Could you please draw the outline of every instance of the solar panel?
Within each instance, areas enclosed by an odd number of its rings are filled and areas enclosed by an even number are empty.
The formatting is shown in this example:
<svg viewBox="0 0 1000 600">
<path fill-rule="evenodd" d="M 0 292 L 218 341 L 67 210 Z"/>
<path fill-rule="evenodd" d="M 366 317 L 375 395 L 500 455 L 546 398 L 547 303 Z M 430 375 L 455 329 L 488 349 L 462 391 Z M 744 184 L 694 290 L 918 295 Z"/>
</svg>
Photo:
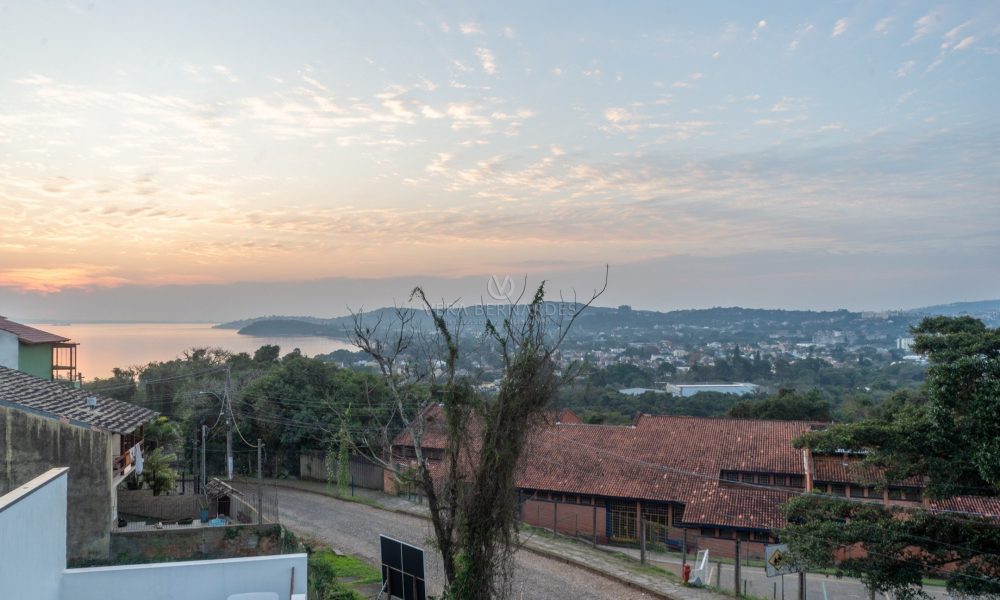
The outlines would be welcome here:
<svg viewBox="0 0 1000 600">
<path fill-rule="evenodd" d="M 426 600 L 424 554 L 423 550 L 395 539 L 382 535 L 380 539 L 383 592 L 387 594 L 390 599 L 394 598 L 400 600 Z"/>
</svg>

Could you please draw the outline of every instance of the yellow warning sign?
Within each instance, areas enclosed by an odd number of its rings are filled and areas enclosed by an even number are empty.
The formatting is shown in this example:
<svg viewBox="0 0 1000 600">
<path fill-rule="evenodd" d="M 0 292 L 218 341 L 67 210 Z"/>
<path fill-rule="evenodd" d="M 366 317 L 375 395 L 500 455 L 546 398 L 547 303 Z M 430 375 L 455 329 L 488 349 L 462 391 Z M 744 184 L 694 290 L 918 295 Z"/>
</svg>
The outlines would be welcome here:
<svg viewBox="0 0 1000 600">
<path fill-rule="evenodd" d="M 771 577 L 791 573 L 797 572 L 798 570 L 786 544 L 766 545 L 765 554 L 765 568 L 767 576 Z"/>
</svg>

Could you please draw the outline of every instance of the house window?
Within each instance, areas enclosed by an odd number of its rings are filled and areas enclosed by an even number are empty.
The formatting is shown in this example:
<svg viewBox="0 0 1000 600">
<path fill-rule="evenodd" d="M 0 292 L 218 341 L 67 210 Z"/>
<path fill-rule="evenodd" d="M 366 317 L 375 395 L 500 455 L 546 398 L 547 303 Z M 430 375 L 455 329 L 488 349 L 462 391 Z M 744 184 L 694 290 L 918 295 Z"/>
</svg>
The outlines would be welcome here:
<svg viewBox="0 0 1000 600">
<path fill-rule="evenodd" d="M 850 496 L 856 498 L 861 498 L 865 497 L 865 487 L 858 485 L 850 485 Z"/>
<path fill-rule="evenodd" d="M 904 489 L 903 488 L 895 487 L 889 487 L 888 491 L 888 495 L 890 500 L 907 500 Z"/>
<path fill-rule="evenodd" d="M 723 471 L 722 474 L 723 479 L 727 481 L 739 481 L 739 474 L 734 471 Z"/>
<path fill-rule="evenodd" d="M 684 519 L 684 512 L 685 508 L 684 505 L 676 504 L 673 507 L 673 521 L 674 526 L 680 526 Z"/>
<path fill-rule="evenodd" d="M 650 542 L 660 542 L 665 543 L 668 537 L 669 517 L 669 505 L 656 503 L 643 503 L 641 510 L 642 517 L 646 524 L 646 539 Z"/>
<path fill-rule="evenodd" d="M 840 497 L 846 496 L 846 486 L 843 484 L 833 484 L 831 487 L 831 494 L 835 496 L 842 496 Z"/>
<path fill-rule="evenodd" d="M 756 483 L 766 485 L 771 485 L 771 479 L 770 475 L 766 474 L 758 474 L 756 477 Z"/>
<path fill-rule="evenodd" d="M 796 488 L 804 488 L 804 477 L 800 475 L 793 475 L 789 477 L 789 487 Z"/>
</svg>

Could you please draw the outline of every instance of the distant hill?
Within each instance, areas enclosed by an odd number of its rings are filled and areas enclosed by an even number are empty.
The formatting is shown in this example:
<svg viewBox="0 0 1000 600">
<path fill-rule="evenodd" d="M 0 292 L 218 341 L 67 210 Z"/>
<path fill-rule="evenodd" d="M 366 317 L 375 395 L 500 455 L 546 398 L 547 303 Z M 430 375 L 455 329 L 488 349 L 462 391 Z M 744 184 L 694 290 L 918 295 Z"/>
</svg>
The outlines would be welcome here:
<svg viewBox="0 0 1000 600">
<path fill-rule="evenodd" d="M 729 339 L 749 342 L 762 340 L 773 333 L 807 342 L 815 333 L 830 330 L 878 332 L 884 334 L 881 339 L 892 339 L 905 333 L 916 317 L 902 316 L 892 320 L 866 320 L 861 313 L 846 311 L 807 311 L 729 307 L 663 312 L 631 309 L 627 306 L 615 307 L 592 307 L 582 313 L 574 325 L 573 337 L 596 338 L 626 336 L 629 340 L 638 341 L 666 330 L 683 331 L 696 338 L 721 335 Z M 264 336 L 316 335 L 343 339 L 354 326 L 354 317 L 347 316 L 324 319 L 309 317 L 264 317 L 221 324 L 222 328 L 236 328 L 240 334 Z M 481 305 L 450 309 L 444 312 L 445 320 L 454 329 L 460 322 L 464 333 L 479 334 L 483 332 L 488 318 L 498 325 L 511 311 L 511 307 L 502 305 Z M 552 302 L 544 304 L 543 309 L 555 328 L 571 314 L 578 304 Z M 373 327 L 376 323 L 393 324 L 397 321 L 396 308 L 382 308 L 363 313 L 364 326 Z M 426 311 L 403 309 L 414 327 L 428 332 L 434 327 Z M 516 316 L 528 309 L 524 306 L 516 306 L 512 310 Z"/>
<path fill-rule="evenodd" d="M 262 337 L 301 336 L 345 337 L 345 333 L 343 328 L 320 323 L 296 319 L 281 318 L 277 319 L 270 319 L 256 320 L 237 330 L 239 334 Z"/>
<path fill-rule="evenodd" d="M 965 302 L 961 302 L 931 306 L 913 309 L 912 312 L 925 315 L 940 315 L 947 316 L 970 315 L 983 319 L 985 321 L 997 321 L 1000 316 L 1000 300 L 982 300 L 984 301 Z"/>
</svg>

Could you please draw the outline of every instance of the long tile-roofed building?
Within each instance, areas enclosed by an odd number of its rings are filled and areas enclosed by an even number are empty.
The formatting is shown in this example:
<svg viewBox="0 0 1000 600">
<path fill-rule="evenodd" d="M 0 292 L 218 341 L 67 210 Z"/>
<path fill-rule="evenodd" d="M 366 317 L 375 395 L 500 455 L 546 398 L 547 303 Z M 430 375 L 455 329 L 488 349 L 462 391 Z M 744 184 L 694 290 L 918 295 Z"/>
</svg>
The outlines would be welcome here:
<svg viewBox="0 0 1000 600">
<path fill-rule="evenodd" d="M 57 382 L 41 379 L 14 369 L 0 366 L 0 402 L 59 419 L 64 419 L 78 424 L 122 434 L 132 433 L 135 429 L 154 418 L 158 413 L 147 408 L 98 395 Z M 90 404 L 87 399 L 93 399 Z"/>
<path fill-rule="evenodd" d="M 726 556 L 732 551 L 731 540 L 740 539 L 753 544 L 755 556 L 763 552 L 763 544 L 774 541 L 775 532 L 787 524 L 780 507 L 793 496 L 811 491 L 843 497 L 848 501 L 880 502 L 908 507 L 967 512 L 997 518 L 1000 513 L 1000 498 L 959 497 L 933 503 L 922 497 L 923 478 L 915 477 L 881 486 L 885 471 L 863 463 L 861 453 L 822 455 L 794 445 L 795 439 L 827 424 L 793 421 L 641 415 L 630 425 L 590 425 L 571 418 L 550 418 L 530 435 L 516 483 L 522 494 L 522 519 L 531 524 L 603 540 L 633 542 L 638 536 L 638 514 L 656 528 L 660 541 L 679 540 L 692 531 L 700 536 L 698 543 Z M 433 406 L 425 414 L 423 445 L 434 478 L 445 475 L 440 460 L 446 442 L 441 407 Z M 403 433 L 394 441 L 401 460 L 413 459 L 411 435 Z"/>
<path fill-rule="evenodd" d="M 802 422 L 641 415 L 632 426 L 594 425 L 559 425 L 545 429 L 534 437 L 518 485 L 525 489 L 609 498 L 622 498 L 683 506 L 683 522 L 699 526 L 715 526 L 766 531 L 781 526 L 785 523 L 778 507 L 794 493 L 787 487 L 804 484 L 803 452 L 793 447 L 792 440 L 813 428 L 813 424 Z M 763 485 L 741 483 L 742 474 L 768 479 Z M 727 481 L 727 474 L 737 475 L 737 481 Z"/>
</svg>

